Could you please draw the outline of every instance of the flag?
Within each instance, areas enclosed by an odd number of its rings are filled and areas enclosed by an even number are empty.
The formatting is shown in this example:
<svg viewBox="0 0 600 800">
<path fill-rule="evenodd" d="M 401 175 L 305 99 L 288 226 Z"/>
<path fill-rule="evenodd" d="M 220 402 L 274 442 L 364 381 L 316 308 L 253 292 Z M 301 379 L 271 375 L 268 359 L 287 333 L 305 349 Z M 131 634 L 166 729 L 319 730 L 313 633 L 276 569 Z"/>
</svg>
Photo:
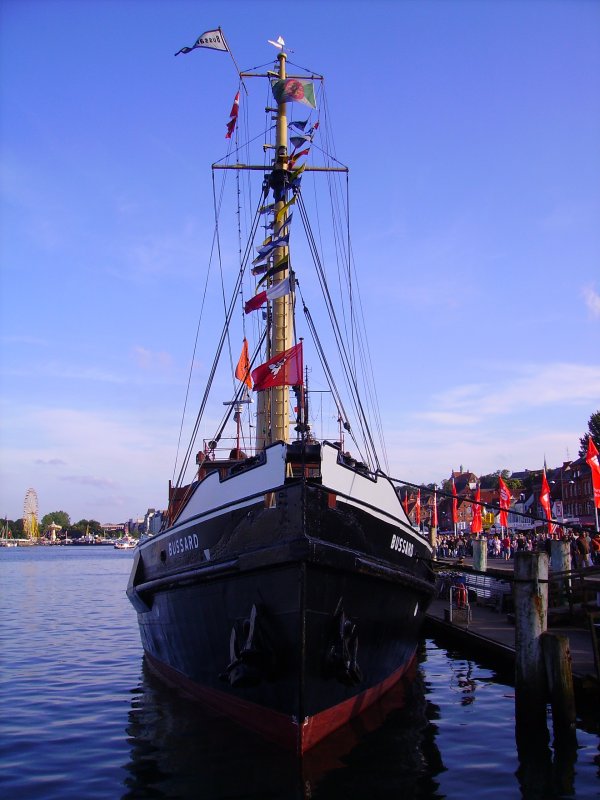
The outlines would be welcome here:
<svg viewBox="0 0 600 800">
<path fill-rule="evenodd" d="M 600 509 L 600 470 L 599 453 L 590 433 L 588 437 L 588 444 L 586 456 L 586 462 L 589 466 L 591 470 L 593 494 L 595 507 Z"/>
<path fill-rule="evenodd" d="M 542 476 L 542 484 L 540 494 L 540 503 L 544 511 L 547 520 L 549 524 L 549 532 L 553 532 L 554 526 L 550 524 L 552 517 L 550 498 L 550 490 L 545 469 L 544 470 Z"/>
<path fill-rule="evenodd" d="M 499 488 L 498 486 L 499 494 L 500 516 L 500 524 L 503 528 L 508 526 L 508 510 L 510 506 L 511 496 L 509 490 L 501 476 L 499 476 Z"/>
<path fill-rule="evenodd" d="M 294 181 L 296 181 L 306 167 L 306 164 L 303 164 L 297 169 L 291 172 L 289 177 L 291 185 L 293 186 Z"/>
<path fill-rule="evenodd" d="M 293 151 L 290 158 L 288 162 L 288 169 L 293 170 L 296 162 L 299 158 L 309 154 L 310 150 L 307 148 L 299 152 Z"/>
<path fill-rule="evenodd" d="M 403 507 L 406 514 L 408 517 L 408 491 L 406 491 L 405 494 L 403 502 Z"/>
<path fill-rule="evenodd" d="M 224 138 L 230 139 L 235 128 L 238 116 L 239 110 L 239 102 L 240 94 L 238 90 L 235 97 L 230 114 L 231 119 L 227 124 L 227 132 Z"/>
<path fill-rule="evenodd" d="M 232 118 L 227 124 L 227 131 L 225 135 L 226 140 L 227 139 L 231 139 L 232 137 L 233 132 L 235 128 L 237 120 L 237 118 Z"/>
<path fill-rule="evenodd" d="M 186 54 L 195 49 L 201 48 L 205 48 L 227 52 L 228 48 L 220 29 L 206 31 L 200 35 L 192 47 L 183 47 L 174 55 L 176 56 L 182 53 Z"/>
<path fill-rule="evenodd" d="M 235 377 L 244 383 L 245 383 L 248 389 L 252 389 L 252 380 L 250 374 L 250 363 L 247 339 L 244 336 L 242 350 L 235 372 Z"/>
<path fill-rule="evenodd" d="M 304 143 L 313 141 L 311 135 L 300 135 L 298 136 L 294 136 L 290 137 L 290 141 L 293 147 L 296 148 L 301 147 Z"/>
<path fill-rule="evenodd" d="M 417 497 L 415 507 L 415 521 L 417 526 L 420 526 L 421 518 L 421 499 L 420 488 L 417 492 Z"/>
<path fill-rule="evenodd" d="M 273 94 L 278 103 L 283 103 L 293 101 L 302 103 L 312 108 L 316 108 L 314 87 L 313 82 L 292 78 L 280 79 L 272 82 L 272 88 Z"/>
<path fill-rule="evenodd" d="M 289 243 L 289 234 L 277 238 L 270 241 L 267 240 L 262 246 L 257 248 L 258 255 L 260 258 L 255 260 L 259 260 L 270 253 L 270 252 L 278 247 L 284 246 Z"/>
<path fill-rule="evenodd" d="M 261 307 L 266 302 L 289 294 L 291 290 L 290 278 L 286 278 L 286 279 L 275 284 L 274 284 L 266 290 L 258 293 L 248 301 L 245 303 L 244 310 L 246 314 Z"/>
<path fill-rule="evenodd" d="M 433 500 L 433 504 L 431 520 L 431 527 L 438 529 L 438 521 L 437 498 L 436 493 L 434 490 Z"/>
<path fill-rule="evenodd" d="M 482 513 L 481 498 L 480 487 L 478 484 L 477 488 L 472 512 L 471 533 L 482 533 Z"/>
<path fill-rule="evenodd" d="M 304 131 L 307 124 L 308 124 L 309 120 L 307 119 L 303 121 L 293 121 L 289 123 L 289 127 L 293 128 L 297 130 Z"/>
<path fill-rule="evenodd" d="M 239 109 L 240 92 L 238 91 L 235 96 L 230 114 L 230 117 L 238 117 Z"/>
<path fill-rule="evenodd" d="M 275 205 L 276 204 L 273 203 L 263 206 L 259 209 L 259 214 L 263 214 L 268 213 L 274 210 Z"/>
<path fill-rule="evenodd" d="M 283 221 L 279 230 L 279 233 L 281 233 L 285 227 L 291 224 L 292 218 L 293 218 L 293 214 L 289 214 L 289 216 L 284 220 Z"/>
<path fill-rule="evenodd" d="M 289 264 L 289 259 L 286 255 L 286 257 L 282 259 L 275 265 L 266 271 L 266 272 L 257 284 L 257 288 L 264 282 L 278 273 L 287 269 Z M 253 275 L 255 270 L 252 270 Z"/>
<path fill-rule="evenodd" d="M 296 196 L 293 196 L 290 200 L 281 207 L 275 216 L 275 221 L 279 221 L 287 209 L 288 210 L 296 201 Z"/>
<path fill-rule="evenodd" d="M 274 356 L 266 362 L 255 369 L 252 373 L 255 391 L 265 390 L 276 386 L 291 385 L 301 385 L 303 381 L 303 362 L 302 341 L 296 345 Z"/>
<path fill-rule="evenodd" d="M 458 522 L 458 501 L 455 483 L 454 477 L 452 480 L 452 520 L 454 527 Z"/>
</svg>

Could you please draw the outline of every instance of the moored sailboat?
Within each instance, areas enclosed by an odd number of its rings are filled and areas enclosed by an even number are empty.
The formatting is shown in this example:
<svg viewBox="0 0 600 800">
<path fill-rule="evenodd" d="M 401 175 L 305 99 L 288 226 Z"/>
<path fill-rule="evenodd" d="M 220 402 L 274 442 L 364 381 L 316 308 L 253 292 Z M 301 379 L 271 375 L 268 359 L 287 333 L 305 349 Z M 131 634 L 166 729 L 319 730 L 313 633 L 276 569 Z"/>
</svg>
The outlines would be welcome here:
<svg viewBox="0 0 600 800">
<path fill-rule="evenodd" d="M 304 163 L 322 120 L 288 121 L 288 110 L 298 102 L 316 112 L 315 74 L 288 75 L 286 53 L 280 40 L 275 71 L 242 73 L 241 78 L 262 77 L 270 80 L 275 104 L 267 109 L 274 119 L 274 138 L 264 149 L 274 154 L 264 165 L 218 164 L 212 168 L 230 170 L 237 176 L 243 168 L 265 175 L 238 275 L 188 452 L 192 454 L 211 385 L 249 272 L 258 280 L 257 292 L 244 304 L 245 315 L 254 315 L 256 343 L 251 357 L 246 337 L 235 373 L 239 381 L 225 419 L 196 455 L 197 474 L 188 482 L 183 464 L 176 484 L 169 487 L 168 523 L 165 529 L 137 547 L 127 593 L 137 612 L 143 648 L 151 665 L 164 677 L 215 708 L 303 753 L 377 700 L 403 676 L 413 660 L 419 631 L 434 586 L 429 543 L 409 522 L 392 481 L 381 468 L 358 389 L 358 373 L 342 329 L 302 195 L 302 181 L 309 172 L 347 173 L 334 158 L 325 166 Z M 301 294 L 290 241 L 293 210 L 302 221 L 333 330 L 332 339 L 346 373 L 346 388 L 359 423 L 353 426 L 331 368 L 329 351 Z M 334 402 L 339 426 L 333 437 L 316 437 L 296 306 L 301 295 L 305 324 Z M 237 125 L 239 92 L 228 124 L 228 139 Z M 231 446 L 224 447 L 226 424 L 235 428 Z M 253 427 L 252 441 L 243 431 L 244 413 Z M 255 242 L 261 221 L 267 235 L 261 245 Z M 347 450 L 346 439 L 352 439 L 357 452 Z M 252 414 L 250 390 L 258 401 Z M 355 430 L 365 438 L 362 448 Z"/>
</svg>

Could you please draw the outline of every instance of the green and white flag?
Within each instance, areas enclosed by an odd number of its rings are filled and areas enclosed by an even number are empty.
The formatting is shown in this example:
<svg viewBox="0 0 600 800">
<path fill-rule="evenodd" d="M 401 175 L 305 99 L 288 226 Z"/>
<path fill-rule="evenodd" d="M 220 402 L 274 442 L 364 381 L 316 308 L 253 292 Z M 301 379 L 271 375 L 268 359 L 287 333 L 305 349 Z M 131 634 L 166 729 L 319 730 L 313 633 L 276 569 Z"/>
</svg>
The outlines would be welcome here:
<svg viewBox="0 0 600 800">
<path fill-rule="evenodd" d="M 280 79 L 272 82 L 272 88 L 273 94 L 278 103 L 281 103 L 293 101 L 302 103 L 312 108 L 316 108 L 316 104 L 314 86 L 312 81 L 306 81 L 294 78 Z"/>
</svg>

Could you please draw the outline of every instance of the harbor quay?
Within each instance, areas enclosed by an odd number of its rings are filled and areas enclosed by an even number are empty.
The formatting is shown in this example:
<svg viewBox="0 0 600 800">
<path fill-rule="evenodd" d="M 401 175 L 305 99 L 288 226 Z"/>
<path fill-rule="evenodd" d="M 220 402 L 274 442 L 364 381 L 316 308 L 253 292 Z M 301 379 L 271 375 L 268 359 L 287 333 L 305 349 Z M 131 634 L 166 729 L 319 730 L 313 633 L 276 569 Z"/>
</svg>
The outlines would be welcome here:
<svg viewBox="0 0 600 800">
<path fill-rule="evenodd" d="M 484 569 L 475 568 L 473 556 L 454 559 L 438 559 L 435 563 L 438 590 L 426 616 L 426 629 L 449 643 L 459 644 L 475 655 L 485 654 L 500 668 L 513 670 L 517 656 L 517 628 L 515 616 L 515 560 L 494 559 L 493 565 L 484 564 Z M 600 698 L 600 565 L 581 569 L 549 570 L 546 586 L 548 600 L 543 619 L 543 631 L 568 640 L 568 658 L 577 700 L 577 710 L 586 713 L 597 705 Z"/>
</svg>

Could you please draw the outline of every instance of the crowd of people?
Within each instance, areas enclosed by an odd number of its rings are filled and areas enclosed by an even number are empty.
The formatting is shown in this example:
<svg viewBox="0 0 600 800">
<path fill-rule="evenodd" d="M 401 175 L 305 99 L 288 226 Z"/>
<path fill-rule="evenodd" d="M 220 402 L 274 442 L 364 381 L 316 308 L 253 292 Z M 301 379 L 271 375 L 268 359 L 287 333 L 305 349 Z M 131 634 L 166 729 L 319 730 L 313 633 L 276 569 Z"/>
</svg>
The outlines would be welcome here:
<svg viewBox="0 0 600 800">
<path fill-rule="evenodd" d="M 487 533 L 488 558 L 510 560 L 517 551 L 531 551 L 545 549 L 550 556 L 551 540 L 558 539 L 569 541 L 572 565 L 576 569 L 600 565 L 600 534 L 592 530 L 581 527 L 559 528 L 553 533 L 546 532 L 534 533 L 507 530 L 501 533 Z M 441 533 L 437 539 L 436 556 L 441 559 L 458 559 L 473 556 L 472 537 L 469 533 Z"/>
</svg>

